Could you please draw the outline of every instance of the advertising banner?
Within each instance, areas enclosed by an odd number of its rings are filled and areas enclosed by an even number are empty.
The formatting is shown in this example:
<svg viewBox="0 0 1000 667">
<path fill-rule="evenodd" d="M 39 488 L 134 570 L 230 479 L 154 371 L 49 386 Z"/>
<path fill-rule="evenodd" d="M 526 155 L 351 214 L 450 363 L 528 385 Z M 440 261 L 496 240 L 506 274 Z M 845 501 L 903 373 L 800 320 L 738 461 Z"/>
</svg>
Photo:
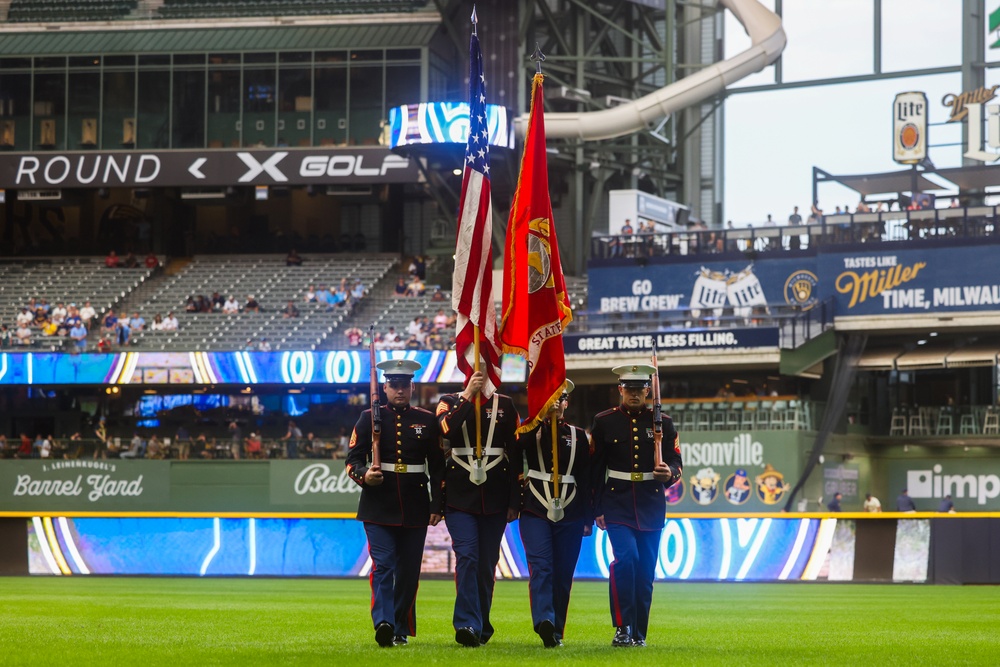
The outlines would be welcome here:
<svg viewBox="0 0 1000 667">
<path fill-rule="evenodd" d="M 270 501 L 272 505 L 306 505 L 313 511 L 344 512 L 353 513 L 357 511 L 361 488 L 347 475 L 344 460 L 279 460 L 269 462 L 269 471 Z"/>
<path fill-rule="evenodd" d="M 67 576 L 95 574 L 106 575 L 251 576 L 368 576 L 371 565 L 362 523 L 347 519 L 198 519 L 38 518 L 27 521 L 30 573 Z M 826 578 L 819 568 L 831 546 L 832 531 L 822 531 L 820 519 L 789 519 L 752 518 L 735 521 L 724 519 L 670 519 L 664 526 L 655 574 L 658 580 L 785 580 Z M 594 535 L 584 538 L 575 577 L 606 580 L 613 555 L 607 533 L 595 528 Z M 528 578 L 528 566 L 516 521 L 505 528 L 498 571 L 503 578 Z M 440 556 L 450 550 L 445 523 L 429 529 L 424 554 L 423 573 L 451 574 L 455 559 Z"/>
<path fill-rule="evenodd" d="M 682 332 L 670 333 L 647 332 L 620 334 L 564 334 L 565 350 L 567 354 L 595 354 L 649 351 L 654 342 L 660 351 L 718 349 L 777 348 L 779 344 L 779 329 L 774 327 L 739 329 L 689 329 Z"/>
<path fill-rule="evenodd" d="M 370 370 L 369 354 L 355 350 L 344 351 L 226 352 L 137 352 L 68 354 L 64 353 L 0 353 L 0 385 L 147 384 L 217 385 L 222 384 L 255 385 L 259 384 L 294 385 L 318 384 L 343 385 L 366 383 Z M 414 379 L 418 382 L 460 383 L 464 377 L 457 367 L 454 351 L 418 351 L 387 350 L 375 352 L 377 361 L 406 358 L 417 361 L 423 367 Z M 526 368 L 524 360 L 515 355 L 502 355 L 502 382 L 524 382 Z"/>
<path fill-rule="evenodd" d="M 904 248 L 883 243 L 878 249 L 855 252 L 828 252 L 821 248 L 815 257 L 776 258 L 755 262 L 744 260 L 655 263 L 629 270 L 618 267 L 591 267 L 589 271 L 589 308 L 600 313 L 624 313 L 661 312 L 664 324 L 671 324 L 671 310 L 677 310 L 675 325 L 690 320 L 686 311 L 677 309 L 692 309 L 694 318 L 703 312 L 749 317 L 754 309 L 764 310 L 777 304 L 806 310 L 831 297 L 836 317 L 928 313 L 946 313 L 1000 311 L 1000 281 L 993 276 L 993 254 L 979 245 L 920 248 Z M 935 225 L 914 220 L 907 223 L 917 235 L 921 224 Z"/>
<path fill-rule="evenodd" d="M 349 147 L 345 148 L 300 148 L 236 150 L 208 150 L 47 152 L 34 154 L 0 154 L 0 188 L 27 190 L 91 187 L 212 187 L 242 185 L 307 185 L 414 183 L 420 181 L 420 171 L 415 161 L 395 154 L 383 147 Z"/>
<path fill-rule="evenodd" d="M 681 453 L 684 466 L 684 478 L 667 491 L 668 516 L 671 511 L 694 512 L 698 511 L 739 512 L 779 511 L 783 506 L 801 471 L 801 453 L 805 436 L 793 431 L 785 432 L 706 431 L 681 434 Z"/>
<path fill-rule="evenodd" d="M 907 458 L 886 461 L 889 487 L 895 494 L 906 488 L 918 511 L 938 511 L 946 495 L 950 496 L 956 511 L 1000 511 L 1000 466 L 994 460 L 964 459 Z M 895 510 L 895 501 L 883 502 L 884 510 Z"/>
<path fill-rule="evenodd" d="M 879 252 L 820 254 L 818 258 L 821 297 L 834 296 L 836 316 L 903 314 L 930 312 L 1000 311 L 1000 281 L 995 277 L 993 253 L 984 250 L 983 246 L 965 246 L 933 249 L 889 249 Z"/>
<path fill-rule="evenodd" d="M 765 262 L 754 262 L 743 259 L 724 261 L 653 263 L 629 271 L 620 267 L 591 267 L 588 272 L 588 297 L 590 310 L 604 313 L 633 313 L 693 309 L 705 309 L 717 315 L 727 307 L 740 316 L 748 316 L 754 307 L 765 308 L 767 304 L 790 304 L 806 310 L 814 306 L 818 299 L 815 257 L 770 258 Z M 669 320 L 670 312 L 663 312 L 664 319 Z"/>
<path fill-rule="evenodd" d="M 0 468 L 0 509 L 19 511 L 45 511 L 72 510 L 96 511 L 123 510 L 131 511 L 166 507 L 170 497 L 170 464 L 164 461 L 43 460 L 4 461 Z"/>
</svg>

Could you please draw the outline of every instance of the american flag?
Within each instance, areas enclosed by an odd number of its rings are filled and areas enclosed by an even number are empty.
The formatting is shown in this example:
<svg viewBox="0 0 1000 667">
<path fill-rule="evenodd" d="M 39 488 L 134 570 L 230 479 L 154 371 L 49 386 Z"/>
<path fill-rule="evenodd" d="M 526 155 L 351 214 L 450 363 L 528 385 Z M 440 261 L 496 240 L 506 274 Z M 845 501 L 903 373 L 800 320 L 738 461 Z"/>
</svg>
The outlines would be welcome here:
<svg viewBox="0 0 1000 667">
<path fill-rule="evenodd" d="M 489 134 L 487 126 L 485 95 L 486 84 L 478 35 L 473 33 L 470 44 L 470 80 L 469 135 L 465 157 L 453 281 L 452 305 L 456 313 L 456 348 L 457 364 L 466 376 L 466 384 L 473 371 L 475 362 L 473 325 L 478 325 L 480 332 L 480 354 L 484 362 L 480 367 L 486 376 L 482 394 L 489 397 L 500 384 L 500 350 L 492 285 L 493 260 L 492 255 L 492 216 L 489 151 Z"/>
</svg>

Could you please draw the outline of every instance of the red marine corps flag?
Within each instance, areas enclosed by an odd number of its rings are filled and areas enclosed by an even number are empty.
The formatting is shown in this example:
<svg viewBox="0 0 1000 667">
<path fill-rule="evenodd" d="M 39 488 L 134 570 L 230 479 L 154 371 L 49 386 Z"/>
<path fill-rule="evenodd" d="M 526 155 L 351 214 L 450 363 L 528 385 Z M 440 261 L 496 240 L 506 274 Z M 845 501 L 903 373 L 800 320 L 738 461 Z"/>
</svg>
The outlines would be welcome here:
<svg viewBox="0 0 1000 667">
<path fill-rule="evenodd" d="M 500 383 L 500 344 L 497 338 L 496 316 L 492 290 L 492 212 L 490 179 L 489 142 L 485 106 L 485 80 L 478 37 L 474 32 L 471 38 L 469 132 L 461 197 L 453 283 L 452 305 L 456 313 L 456 351 L 458 368 L 465 374 L 466 384 L 476 365 L 475 327 L 479 328 L 480 355 L 485 359 L 483 396 L 491 396 Z"/>
<path fill-rule="evenodd" d="M 548 188 L 546 148 L 543 115 L 543 74 L 536 73 L 533 80 L 531 106 L 518 184 L 508 220 L 503 288 L 503 310 L 500 335 L 504 351 L 525 356 L 528 366 L 528 415 L 518 430 L 525 433 L 545 419 L 548 408 L 560 398 L 566 378 L 562 334 L 572 317 L 560 260 Z"/>
</svg>

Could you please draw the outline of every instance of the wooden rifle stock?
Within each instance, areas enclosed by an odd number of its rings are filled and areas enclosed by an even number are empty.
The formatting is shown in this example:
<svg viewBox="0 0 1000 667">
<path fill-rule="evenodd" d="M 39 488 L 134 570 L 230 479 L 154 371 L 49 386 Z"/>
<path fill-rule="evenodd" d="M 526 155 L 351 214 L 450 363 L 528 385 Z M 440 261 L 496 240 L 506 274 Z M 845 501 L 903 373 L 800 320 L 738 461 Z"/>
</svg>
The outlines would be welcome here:
<svg viewBox="0 0 1000 667">
<path fill-rule="evenodd" d="M 654 458 L 655 466 L 663 465 L 663 456 L 662 449 L 663 431 L 662 408 L 660 386 L 658 371 L 657 351 L 655 342 L 652 349 L 652 355 L 651 359 L 654 370 L 652 381 L 653 417 L 654 447 L 655 447 Z"/>
<path fill-rule="evenodd" d="M 380 467 L 381 463 L 379 450 L 382 420 L 381 420 L 376 362 L 374 324 L 370 325 L 370 341 L 369 345 L 370 359 L 370 390 L 372 430 L 372 442 L 371 467 Z"/>
</svg>

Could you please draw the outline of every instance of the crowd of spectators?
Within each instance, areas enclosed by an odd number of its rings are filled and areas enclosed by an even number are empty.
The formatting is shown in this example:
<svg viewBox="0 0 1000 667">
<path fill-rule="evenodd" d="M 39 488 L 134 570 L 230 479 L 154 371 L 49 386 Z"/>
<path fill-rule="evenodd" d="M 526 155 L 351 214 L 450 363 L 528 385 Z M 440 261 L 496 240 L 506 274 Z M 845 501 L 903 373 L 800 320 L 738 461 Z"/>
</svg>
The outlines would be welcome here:
<svg viewBox="0 0 1000 667">
<path fill-rule="evenodd" d="M 73 459 L 85 457 L 96 459 L 175 459 L 182 460 L 290 458 L 338 459 L 346 457 L 350 436 L 347 427 L 341 427 L 338 433 L 328 438 L 321 437 L 310 431 L 305 436 L 293 421 L 289 421 L 286 435 L 279 437 L 266 438 L 256 429 L 245 435 L 239 421 L 230 421 L 227 428 L 228 435 L 223 437 L 210 437 L 202 432 L 193 438 L 184 427 L 179 427 L 173 438 L 156 434 L 143 435 L 139 430 L 133 431 L 131 438 L 109 436 L 102 420 L 95 429 L 93 438 L 83 438 L 78 431 L 64 440 L 38 434 L 34 439 L 22 432 L 19 440 L 8 441 L 5 435 L 0 435 L 0 457 L 22 459 Z"/>
<path fill-rule="evenodd" d="M 96 310 L 88 299 L 80 308 L 74 301 L 67 304 L 61 301 L 52 305 L 45 299 L 30 298 L 19 310 L 13 330 L 6 324 L 0 325 L 0 348 L 11 348 L 15 346 L 30 346 L 36 343 L 53 346 L 65 347 L 74 352 L 83 352 L 88 350 L 88 336 L 95 327 L 99 328 L 100 336 L 97 345 L 97 351 L 110 351 L 115 344 L 122 346 L 130 344 L 132 333 L 145 329 L 147 322 L 136 311 L 130 316 L 125 312 L 116 314 L 112 309 L 99 319 Z"/>
</svg>

